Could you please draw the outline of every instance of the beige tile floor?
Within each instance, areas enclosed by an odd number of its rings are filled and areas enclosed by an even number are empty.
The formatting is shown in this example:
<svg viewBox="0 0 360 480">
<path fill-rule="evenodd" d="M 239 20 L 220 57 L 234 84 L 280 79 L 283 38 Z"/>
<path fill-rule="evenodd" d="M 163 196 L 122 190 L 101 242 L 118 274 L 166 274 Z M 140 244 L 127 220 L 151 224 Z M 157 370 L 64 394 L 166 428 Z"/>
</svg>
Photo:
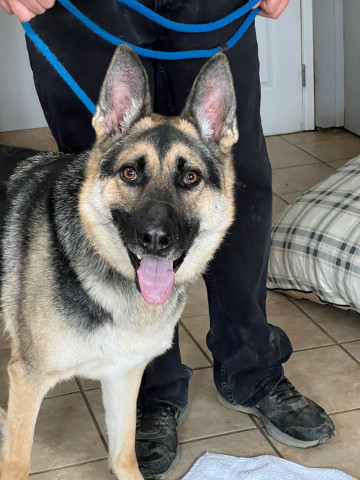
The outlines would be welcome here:
<svg viewBox="0 0 360 480">
<path fill-rule="evenodd" d="M 190 390 L 191 413 L 188 420 L 179 429 L 182 456 L 180 464 L 170 480 L 180 479 L 203 452 L 210 451 L 240 456 L 275 455 L 309 466 L 338 468 L 357 478 L 360 474 L 360 315 L 304 301 L 293 301 L 278 293 L 269 292 L 267 302 L 269 321 L 283 328 L 291 338 L 294 348 L 294 354 L 286 365 L 286 374 L 302 392 L 324 406 L 332 417 L 337 429 L 337 436 L 329 443 L 313 449 L 304 450 L 287 447 L 269 438 L 258 421 L 246 415 L 226 410 L 217 403 L 212 379 L 211 356 L 205 341 L 209 320 L 205 288 L 203 282 L 199 282 L 193 290 L 180 323 L 180 338 L 183 361 L 194 369 Z M 60 385 L 50 392 L 42 405 L 36 430 L 32 459 L 33 480 L 85 480 L 111 479 L 107 466 L 107 443 L 100 389 L 96 382 L 74 381 Z M 274 190 L 274 217 L 305 190 L 330 175 L 349 159 L 360 153 L 360 138 L 343 130 L 319 132 L 305 132 L 266 138 L 273 170 Z M 37 129 L 33 131 L 0 133 L 0 143 L 36 148 L 43 150 L 54 149 L 54 143 L 47 129 Z M 0 405 L 6 406 L 7 398 L 6 364 L 9 358 L 9 343 L 6 338 L 0 336 Z"/>
</svg>

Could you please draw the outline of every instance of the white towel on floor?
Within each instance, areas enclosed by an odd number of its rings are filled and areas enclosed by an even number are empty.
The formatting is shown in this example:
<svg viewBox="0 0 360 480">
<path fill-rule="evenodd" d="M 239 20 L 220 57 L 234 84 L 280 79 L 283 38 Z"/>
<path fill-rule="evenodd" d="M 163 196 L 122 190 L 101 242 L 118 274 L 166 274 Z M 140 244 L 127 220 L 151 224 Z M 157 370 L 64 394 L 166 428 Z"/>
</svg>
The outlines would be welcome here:
<svg viewBox="0 0 360 480">
<path fill-rule="evenodd" d="M 182 480 L 357 480 L 352 477 L 340 471 L 332 469 L 314 468 L 307 468 L 286 460 L 273 456 L 266 455 L 253 458 L 240 458 L 219 454 L 207 453 L 198 460 L 190 471 Z"/>
</svg>

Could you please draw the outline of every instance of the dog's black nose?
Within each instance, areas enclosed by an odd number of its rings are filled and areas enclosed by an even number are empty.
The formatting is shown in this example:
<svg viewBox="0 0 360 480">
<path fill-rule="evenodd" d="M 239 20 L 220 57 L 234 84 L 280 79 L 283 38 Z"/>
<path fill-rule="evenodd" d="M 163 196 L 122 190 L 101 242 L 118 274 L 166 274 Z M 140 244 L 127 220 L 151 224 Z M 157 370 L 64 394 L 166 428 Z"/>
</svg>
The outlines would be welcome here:
<svg viewBox="0 0 360 480">
<path fill-rule="evenodd" d="M 137 237 L 139 243 L 146 253 L 155 255 L 170 249 L 174 245 L 175 237 L 176 237 L 175 232 L 176 227 L 171 219 L 167 206 L 163 204 L 152 204 L 140 217 L 137 230 Z"/>
<path fill-rule="evenodd" d="M 138 237 L 141 245 L 146 251 L 148 253 L 158 253 L 168 248 L 172 244 L 171 234 L 167 233 L 159 226 L 150 226 L 144 231 L 140 232 Z"/>
</svg>

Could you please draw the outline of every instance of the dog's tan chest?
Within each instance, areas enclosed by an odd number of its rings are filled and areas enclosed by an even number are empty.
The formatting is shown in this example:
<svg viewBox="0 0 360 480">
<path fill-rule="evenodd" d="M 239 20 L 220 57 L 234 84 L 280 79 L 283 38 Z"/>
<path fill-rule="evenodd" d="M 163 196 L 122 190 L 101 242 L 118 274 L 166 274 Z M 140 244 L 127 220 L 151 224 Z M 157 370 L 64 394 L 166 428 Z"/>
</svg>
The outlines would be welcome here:
<svg viewBox="0 0 360 480">
<path fill-rule="evenodd" d="M 115 375 L 122 376 L 137 366 L 148 362 L 154 357 L 163 353 L 172 345 L 173 329 L 178 317 L 166 316 L 153 323 L 139 322 L 138 326 L 134 323 L 133 328 L 129 328 L 119 321 L 106 324 L 87 334 L 76 334 L 69 331 L 63 333 L 67 336 L 61 342 L 61 351 L 54 351 L 54 345 L 51 345 L 51 351 L 48 351 L 47 361 L 52 369 L 59 371 L 59 378 L 68 378 L 76 375 L 99 380 Z"/>
</svg>

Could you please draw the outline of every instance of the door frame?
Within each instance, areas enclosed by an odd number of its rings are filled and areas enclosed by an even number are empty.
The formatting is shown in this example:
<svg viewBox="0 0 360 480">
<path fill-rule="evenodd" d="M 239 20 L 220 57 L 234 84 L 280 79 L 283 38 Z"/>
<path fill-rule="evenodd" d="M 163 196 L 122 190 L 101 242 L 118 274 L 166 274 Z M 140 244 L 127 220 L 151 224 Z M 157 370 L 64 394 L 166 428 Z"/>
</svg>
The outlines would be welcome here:
<svg viewBox="0 0 360 480">
<path fill-rule="evenodd" d="M 315 130 L 315 111 L 314 68 L 314 46 L 313 23 L 313 0 L 301 0 L 300 4 L 301 10 L 302 58 L 302 65 L 305 69 L 304 74 L 305 86 L 303 86 L 303 126 L 304 130 Z"/>
</svg>

